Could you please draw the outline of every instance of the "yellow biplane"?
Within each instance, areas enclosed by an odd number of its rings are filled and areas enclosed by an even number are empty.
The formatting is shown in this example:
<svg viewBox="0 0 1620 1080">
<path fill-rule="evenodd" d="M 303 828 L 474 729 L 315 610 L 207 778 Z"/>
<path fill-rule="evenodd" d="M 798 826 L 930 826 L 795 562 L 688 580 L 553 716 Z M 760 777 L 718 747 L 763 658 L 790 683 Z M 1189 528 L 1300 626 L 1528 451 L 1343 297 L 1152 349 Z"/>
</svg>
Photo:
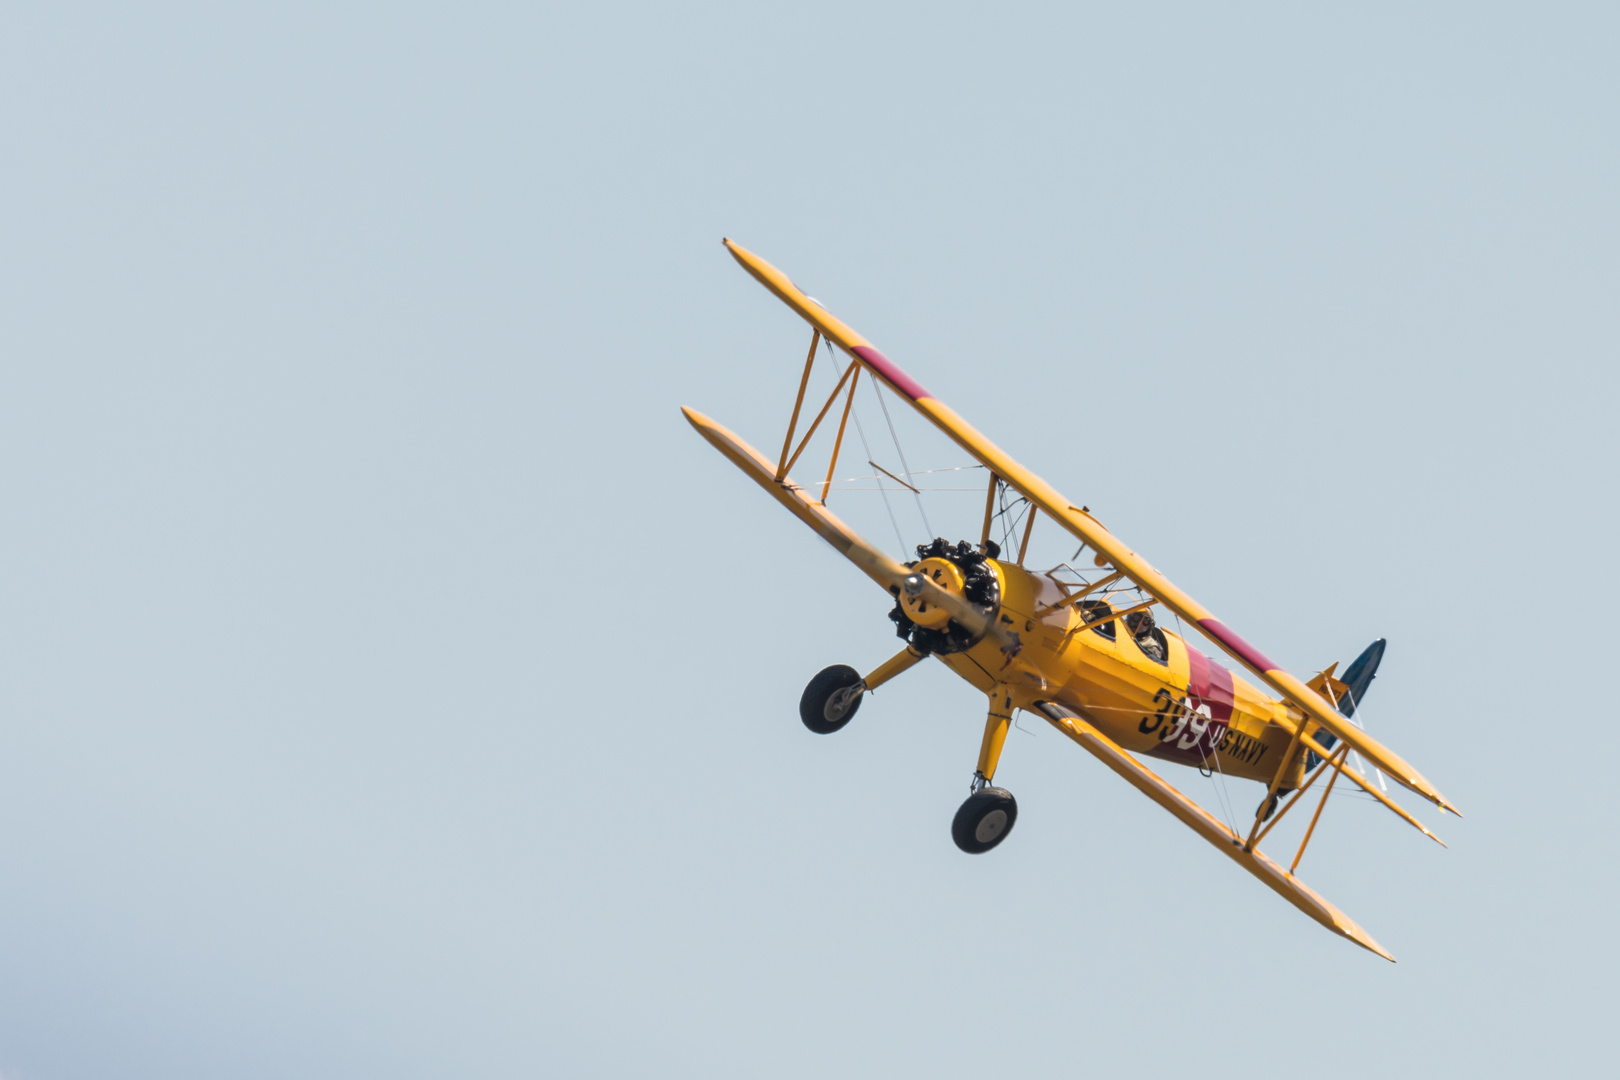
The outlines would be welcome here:
<svg viewBox="0 0 1620 1080">
<path fill-rule="evenodd" d="M 1339 676 L 1334 665 L 1306 683 L 1283 670 L 1172 583 L 1094 518 L 1016 462 L 767 262 L 728 240 L 725 246 L 744 268 L 813 327 L 813 336 L 780 456 L 774 464 L 730 431 L 689 408 L 683 414 L 704 438 L 896 599 L 890 617 L 907 646 L 867 675 L 838 664 L 814 676 L 801 699 L 801 719 L 814 733 L 836 732 L 853 718 L 864 695 L 931 655 L 987 695 L 988 714 L 969 794 L 952 823 L 953 840 L 967 853 L 987 852 L 1008 836 L 1018 811 L 1011 793 L 991 785 L 1015 709 L 1042 717 L 1314 920 L 1387 959 L 1395 959 L 1356 924 L 1293 875 L 1334 785 L 1342 777 L 1438 842 L 1437 837 L 1388 797 L 1381 782 L 1350 765 L 1351 754 L 1446 811 L 1456 812 L 1428 780 L 1358 726 L 1353 715 L 1377 668 L 1384 642 L 1376 642 Z M 903 565 L 866 542 L 827 509 L 826 501 L 857 385 L 863 373 L 899 396 L 988 471 L 984 527 L 978 545 L 939 539 L 917 548 L 918 560 Z M 1222 822 L 1142 763 L 1149 757 L 1265 784 L 1266 793 L 1246 834 Z M 1036 573 L 1022 565 L 1037 515 L 1066 530 L 1093 554 L 1088 564 Z M 1257 846 L 1324 775 L 1329 774 L 1309 825 L 1287 871 Z M 788 475 L 842 393 L 845 397 L 826 482 L 807 490 Z M 813 364 L 823 341 L 852 358 L 799 442 L 794 443 Z M 989 533 L 993 509 L 1010 490 L 1028 504 L 1016 559 L 1004 558 Z M 1207 657 L 1183 637 L 1156 625 L 1154 607 L 1189 625 L 1273 693 L 1268 694 Z"/>
</svg>

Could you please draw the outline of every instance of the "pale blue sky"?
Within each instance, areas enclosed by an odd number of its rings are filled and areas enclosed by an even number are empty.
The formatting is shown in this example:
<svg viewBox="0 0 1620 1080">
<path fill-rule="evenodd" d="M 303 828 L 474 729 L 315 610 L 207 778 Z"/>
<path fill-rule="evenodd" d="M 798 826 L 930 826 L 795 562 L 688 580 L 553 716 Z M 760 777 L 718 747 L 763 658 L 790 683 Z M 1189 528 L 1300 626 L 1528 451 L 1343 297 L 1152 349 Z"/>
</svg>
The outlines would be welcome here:
<svg viewBox="0 0 1620 1080">
<path fill-rule="evenodd" d="M 1612 683 L 1620 205 L 1620 19 L 1604 5 L 1139 6 L 686 6 L 313 5 L 12 7 L 0 16 L 0 333 L 0 551 L 0 1078 L 128 1077 L 1169 1076 L 1606 1074 L 1615 972 Z M 774 452 L 808 334 L 724 254 L 723 234 L 757 250 L 1273 657 L 1307 674 L 1383 635 L 1390 649 L 1364 718 L 1469 815 L 1435 820 L 1444 851 L 1365 802 L 1334 799 L 1301 872 L 1401 958 L 1394 967 L 1317 928 L 1048 728 L 1012 735 L 999 778 L 1021 801 L 1017 832 L 988 857 L 960 855 L 947 834 L 976 756 L 983 701 L 937 664 L 907 673 L 834 738 L 808 735 L 795 717 L 802 684 L 826 663 L 872 667 L 895 649 L 885 598 L 690 432 L 677 407 L 691 404 Z M 833 505 L 895 552 L 882 506 L 854 493 Z M 953 538 L 974 533 L 978 510 L 945 500 L 932 523 Z M 897 416 L 914 468 L 949 464 Z M 926 539 L 913 508 L 895 507 L 908 543 Z M 1200 799 L 1215 789 L 1187 769 L 1173 775 Z"/>
</svg>

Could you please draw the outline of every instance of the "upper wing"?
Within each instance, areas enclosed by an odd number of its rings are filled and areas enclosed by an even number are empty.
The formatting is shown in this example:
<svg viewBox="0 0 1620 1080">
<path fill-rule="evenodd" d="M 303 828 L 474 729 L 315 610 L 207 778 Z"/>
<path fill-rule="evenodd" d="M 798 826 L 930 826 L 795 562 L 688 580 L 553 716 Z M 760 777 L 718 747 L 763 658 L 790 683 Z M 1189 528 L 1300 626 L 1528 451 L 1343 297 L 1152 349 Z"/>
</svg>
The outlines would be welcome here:
<svg viewBox="0 0 1620 1080">
<path fill-rule="evenodd" d="M 1165 808 L 1249 872 L 1323 926 L 1393 962 L 1395 958 L 1348 917 L 1258 850 L 1244 851 L 1242 838 L 1130 755 L 1079 714 L 1058 704 L 1046 703 L 1040 706 L 1048 721 L 1153 800 Z"/>
<path fill-rule="evenodd" d="M 960 446 L 1067 530 L 1103 556 L 1112 566 L 1182 619 L 1189 621 L 1236 662 L 1397 781 L 1445 810 L 1455 811 L 1433 785 L 1404 760 L 1351 723 L 1299 679 L 1285 671 L 1225 625 L 1082 510 L 1013 459 L 881 354 L 865 339 L 804 294 L 778 269 L 727 239 L 726 246 L 746 270 L 825 335 L 883 381 Z"/>
</svg>

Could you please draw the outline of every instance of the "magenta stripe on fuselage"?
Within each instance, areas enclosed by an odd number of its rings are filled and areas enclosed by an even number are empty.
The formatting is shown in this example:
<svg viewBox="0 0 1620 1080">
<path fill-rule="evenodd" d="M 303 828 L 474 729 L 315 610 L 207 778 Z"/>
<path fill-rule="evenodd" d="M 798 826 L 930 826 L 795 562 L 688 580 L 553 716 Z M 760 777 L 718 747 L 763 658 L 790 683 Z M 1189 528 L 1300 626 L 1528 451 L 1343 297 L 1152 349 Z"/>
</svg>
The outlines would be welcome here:
<svg viewBox="0 0 1620 1080">
<path fill-rule="evenodd" d="M 926 390 L 874 348 L 870 346 L 858 346 L 850 350 L 899 391 L 914 401 L 930 396 Z"/>
<path fill-rule="evenodd" d="M 1216 721 L 1229 721 L 1235 702 L 1233 676 L 1228 670 L 1212 662 L 1200 652 L 1189 645 L 1187 649 L 1189 664 L 1189 694 L 1195 700 L 1192 707 L 1196 709 L 1200 705 L 1209 705 L 1210 715 Z"/>
</svg>

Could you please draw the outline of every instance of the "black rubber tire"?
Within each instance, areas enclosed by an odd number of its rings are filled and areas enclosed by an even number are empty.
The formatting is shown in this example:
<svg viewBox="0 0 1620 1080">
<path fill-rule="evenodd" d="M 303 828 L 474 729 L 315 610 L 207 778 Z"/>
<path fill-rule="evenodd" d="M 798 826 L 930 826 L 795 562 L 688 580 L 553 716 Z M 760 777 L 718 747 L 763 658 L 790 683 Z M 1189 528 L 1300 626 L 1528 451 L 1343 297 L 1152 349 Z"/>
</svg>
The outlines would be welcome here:
<svg viewBox="0 0 1620 1080">
<path fill-rule="evenodd" d="M 959 849 L 968 854 L 979 854 L 987 852 L 1001 843 L 1012 830 L 1017 818 L 1017 804 L 1011 793 L 1005 789 L 986 786 L 968 798 L 958 810 L 952 824 L 952 837 Z"/>
<path fill-rule="evenodd" d="M 852 719 L 858 710 L 864 694 L 856 696 L 842 713 L 828 714 L 834 694 L 860 683 L 861 675 L 846 665 L 833 665 L 824 669 L 811 679 L 801 696 L 800 717 L 805 727 L 816 734 L 829 734 L 838 731 Z"/>
</svg>

